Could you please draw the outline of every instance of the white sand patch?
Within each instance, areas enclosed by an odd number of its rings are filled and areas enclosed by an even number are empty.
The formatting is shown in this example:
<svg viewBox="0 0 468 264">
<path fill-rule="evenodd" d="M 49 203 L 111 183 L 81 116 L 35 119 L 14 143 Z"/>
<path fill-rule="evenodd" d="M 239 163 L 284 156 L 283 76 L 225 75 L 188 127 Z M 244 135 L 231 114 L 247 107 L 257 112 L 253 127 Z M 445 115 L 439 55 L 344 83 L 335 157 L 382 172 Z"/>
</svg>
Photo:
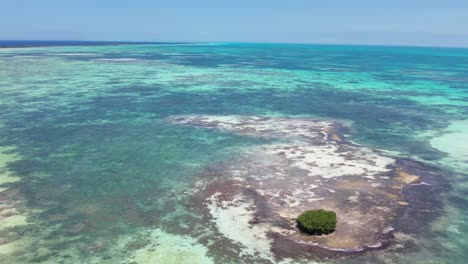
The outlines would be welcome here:
<svg viewBox="0 0 468 264">
<path fill-rule="evenodd" d="M 149 238 L 151 242 L 145 247 L 134 252 L 128 261 L 140 264 L 149 264 L 153 263 L 162 264 L 183 264 L 187 263 L 200 264 L 210 264 L 214 263 L 212 259 L 207 256 L 208 250 L 206 247 L 199 243 L 193 237 L 169 234 L 159 229 L 150 231 Z"/>
<path fill-rule="evenodd" d="M 23 215 L 18 214 L 12 215 L 7 215 L 8 211 L 11 211 L 9 210 L 5 210 L 0 216 L 0 230 L 6 228 L 24 225 L 28 224 L 27 223 L 27 220 L 26 222 L 27 217 Z"/>
<path fill-rule="evenodd" d="M 369 149 L 362 147 L 349 147 L 345 150 L 338 151 L 338 146 L 334 144 L 320 145 L 293 145 L 277 144 L 264 147 L 266 152 L 278 155 L 282 154 L 288 159 L 293 161 L 293 166 L 309 171 L 309 176 L 319 176 L 325 178 L 329 178 L 350 175 L 365 175 L 372 178 L 390 170 L 385 168 L 396 160 L 387 157 L 381 156 Z"/>
<path fill-rule="evenodd" d="M 461 120 L 451 123 L 443 132 L 444 134 L 440 136 L 432 138 L 430 142 L 433 147 L 449 155 L 448 160 L 455 163 L 455 165 L 459 166 L 462 168 L 468 169 L 468 120 Z"/>
<path fill-rule="evenodd" d="M 264 259 L 274 260 L 271 254 L 271 245 L 272 241 L 266 236 L 269 229 L 268 225 L 264 224 L 256 224 L 252 225 L 248 223 L 254 219 L 253 203 L 240 195 L 236 196 L 232 201 L 218 201 L 219 192 L 210 197 L 208 205 L 209 210 L 220 233 L 233 241 L 238 243 L 243 246 L 241 256 L 245 254 L 248 255 L 253 256 L 257 255 Z"/>
</svg>

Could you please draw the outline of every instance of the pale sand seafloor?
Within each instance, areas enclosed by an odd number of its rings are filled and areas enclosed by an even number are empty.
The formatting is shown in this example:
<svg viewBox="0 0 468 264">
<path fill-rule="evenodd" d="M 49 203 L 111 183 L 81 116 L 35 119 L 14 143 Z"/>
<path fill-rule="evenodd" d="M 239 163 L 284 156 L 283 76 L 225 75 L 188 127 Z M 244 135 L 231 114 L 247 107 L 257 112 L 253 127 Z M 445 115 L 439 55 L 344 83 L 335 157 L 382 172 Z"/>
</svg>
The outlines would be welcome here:
<svg viewBox="0 0 468 264">
<path fill-rule="evenodd" d="M 433 147 L 438 149 L 449 154 L 446 158 L 447 162 L 455 163 L 462 170 L 468 170 L 468 148 L 466 144 L 468 141 L 468 120 L 458 120 L 453 122 L 443 131 L 442 135 L 437 136 L 432 138 L 430 142 Z"/>
</svg>

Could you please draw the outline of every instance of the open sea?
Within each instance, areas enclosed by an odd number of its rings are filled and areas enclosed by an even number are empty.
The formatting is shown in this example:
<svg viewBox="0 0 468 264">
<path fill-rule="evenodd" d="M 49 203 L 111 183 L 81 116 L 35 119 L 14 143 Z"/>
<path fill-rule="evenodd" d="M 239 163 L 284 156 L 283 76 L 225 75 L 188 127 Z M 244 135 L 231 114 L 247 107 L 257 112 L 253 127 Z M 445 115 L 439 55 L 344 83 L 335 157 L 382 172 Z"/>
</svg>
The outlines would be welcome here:
<svg viewBox="0 0 468 264">
<path fill-rule="evenodd" d="M 456 48 L 224 43 L 200 44 L 171 44 L 81 45 L 11 48 L 0 48 L 0 263 L 360 263 L 467 263 L 468 251 L 468 49 Z M 253 216 L 260 200 L 265 201 L 264 209 L 274 214 L 285 207 L 294 208 L 306 200 L 312 204 L 329 198 L 307 199 L 321 194 L 320 190 L 303 194 L 289 184 L 293 181 L 311 186 L 310 177 L 331 176 L 314 185 L 329 184 L 340 175 L 358 174 L 375 180 L 374 185 L 385 185 L 390 160 L 409 160 L 431 172 L 433 183 L 427 181 L 400 191 L 417 204 L 414 210 L 396 210 L 391 219 L 386 243 L 366 246 L 352 252 L 335 251 L 306 254 L 287 254 L 298 251 L 313 252 L 316 244 L 280 242 L 278 236 L 293 237 L 294 230 Z M 290 137 L 300 129 L 333 123 L 341 126 L 340 135 L 353 145 L 346 157 L 327 151 L 334 146 Z M 297 200 L 276 204 L 268 200 L 275 196 L 260 187 L 268 183 L 251 180 L 264 172 L 266 167 L 275 169 L 268 172 L 270 179 L 282 179 L 282 186 L 290 192 L 278 196 Z M 236 195 L 231 202 L 214 201 L 228 195 L 233 180 L 255 202 L 242 204 L 249 199 Z M 286 140 L 305 153 L 302 158 L 276 151 Z M 360 206 L 363 215 L 374 206 L 349 196 L 351 206 Z M 280 162 L 299 169 L 295 172 L 279 170 Z M 356 187 L 345 192 L 375 192 Z M 438 191 L 428 191 L 428 186 L 436 182 Z M 339 173 L 329 168 L 346 165 Z M 370 159 L 370 164 L 360 164 L 360 159 Z M 399 202 L 402 208 L 413 202 Z"/>
</svg>

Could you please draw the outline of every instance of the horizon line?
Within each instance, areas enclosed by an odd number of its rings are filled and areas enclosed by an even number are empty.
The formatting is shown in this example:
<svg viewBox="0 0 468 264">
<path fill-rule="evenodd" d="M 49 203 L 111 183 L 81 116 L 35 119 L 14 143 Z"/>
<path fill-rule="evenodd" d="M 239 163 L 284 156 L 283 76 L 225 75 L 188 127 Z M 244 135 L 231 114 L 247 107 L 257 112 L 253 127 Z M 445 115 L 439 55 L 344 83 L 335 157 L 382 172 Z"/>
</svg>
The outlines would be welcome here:
<svg viewBox="0 0 468 264">
<path fill-rule="evenodd" d="M 363 46 L 386 47 L 403 47 L 426 48 L 447 48 L 464 49 L 468 49 L 468 46 L 445 46 L 423 45 L 397 44 L 399 45 L 387 44 L 375 44 L 353 43 L 324 43 L 302 42 L 267 42 L 245 41 L 140 41 L 110 40 L 80 40 L 64 39 L 60 40 L 54 39 L 0 39 L 0 42 L 4 41 L 5 42 L 24 41 L 25 42 L 55 42 L 100 43 L 109 43 L 111 47 L 113 43 L 114 44 L 136 44 L 140 45 L 157 44 L 256 44 L 291 45 L 318 45 L 341 46 Z M 2 46 L 0 43 L 0 48 L 15 48 L 15 46 Z M 67 45 L 52 45 L 50 46 L 41 46 L 44 47 L 49 47 L 53 46 L 58 47 Z M 23 46 L 24 48 L 31 47 L 42 47 L 40 46 Z M 80 46 L 79 44 L 74 46 Z"/>
</svg>

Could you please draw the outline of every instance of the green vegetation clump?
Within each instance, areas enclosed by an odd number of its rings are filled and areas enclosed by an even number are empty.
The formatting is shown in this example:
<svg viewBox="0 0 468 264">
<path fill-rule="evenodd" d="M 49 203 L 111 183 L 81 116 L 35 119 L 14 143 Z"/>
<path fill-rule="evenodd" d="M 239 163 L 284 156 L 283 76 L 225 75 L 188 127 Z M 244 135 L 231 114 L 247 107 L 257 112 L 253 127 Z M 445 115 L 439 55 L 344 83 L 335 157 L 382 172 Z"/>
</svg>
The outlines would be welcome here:
<svg viewBox="0 0 468 264">
<path fill-rule="evenodd" d="M 332 211 L 328 211 L 321 209 L 317 209 L 319 210 L 314 210 L 306 211 L 300 215 L 297 219 L 297 224 L 299 229 L 306 234 L 315 235 L 331 234 L 335 230 L 337 222 L 336 213 Z"/>
</svg>

